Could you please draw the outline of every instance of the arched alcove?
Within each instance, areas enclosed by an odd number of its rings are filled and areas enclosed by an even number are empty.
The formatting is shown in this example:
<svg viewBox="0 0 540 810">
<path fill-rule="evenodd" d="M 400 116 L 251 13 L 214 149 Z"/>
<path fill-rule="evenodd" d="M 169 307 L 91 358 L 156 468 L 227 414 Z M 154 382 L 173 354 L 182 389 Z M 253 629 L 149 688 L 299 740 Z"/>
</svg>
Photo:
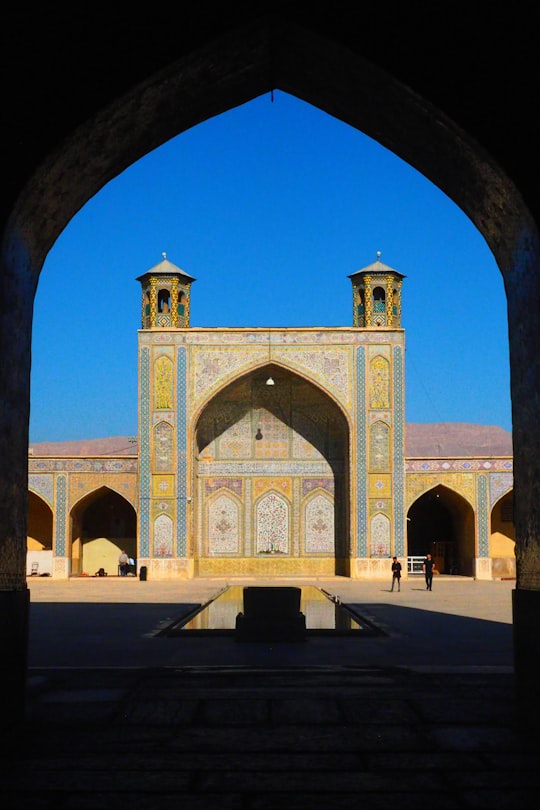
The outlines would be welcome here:
<svg viewBox="0 0 540 810">
<path fill-rule="evenodd" d="M 38 551 L 45 550 L 52 550 L 53 544 L 53 517 L 51 508 L 49 504 L 33 492 L 29 492 L 28 501 L 28 513 L 27 536 L 28 550 Z"/>
<path fill-rule="evenodd" d="M 118 558 L 121 551 L 125 550 L 130 558 L 137 559 L 136 536 L 136 514 L 132 505 L 118 493 L 105 486 L 89 493 L 76 504 L 71 511 L 71 549 L 72 571 L 74 575 L 81 574 L 94 575 L 100 568 L 104 568 L 108 575 L 118 575 Z"/>
<path fill-rule="evenodd" d="M 516 576 L 515 555 L 515 533 L 513 511 L 513 491 L 509 491 L 502 496 L 493 506 L 491 511 L 490 528 L 489 551 L 492 562 L 492 573 L 494 577 L 507 578 L 512 578 Z"/>
<path fill-rule="evenodd" d="M 29 490 L 28 499 L 27 549 L 26 574 L 39 576 L 50 575 L 53 571 L 53 516 L 51 507 L 45 500 L 33 492 Z"/>
<path fill-rule="evenodd" d="M 456 492 L 442 485 L 437 485 L 420 496 L 410 507 L 407 516 L 407 532 L 408 556 L 424 556 L 427 552 L 431 553 L 436 562 L 437 570 L 444 574 L 459 574 L 467 576 L 474 576 L 475 542 L 474 512 L 468 501 Z"/>
</svg>

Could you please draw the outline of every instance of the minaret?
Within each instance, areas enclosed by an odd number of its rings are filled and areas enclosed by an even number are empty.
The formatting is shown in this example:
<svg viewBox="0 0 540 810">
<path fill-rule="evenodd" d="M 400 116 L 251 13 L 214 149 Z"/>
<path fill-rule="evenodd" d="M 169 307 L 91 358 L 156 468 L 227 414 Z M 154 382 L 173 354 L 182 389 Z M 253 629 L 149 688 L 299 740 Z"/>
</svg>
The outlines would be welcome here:
<svg viewBox="0 0 540 810">
<path fill-rule="evenodd" d="M 163 328 L 185 328 L 190 326 L 190 288 L 195 279 L 167 260 L 166 253 L 162 253 L 163 260 L 137 279 L 141 283 L 142 291 L 142 329 Z"/>
<path fill-rule="evenodd" d="M 190 288 L 194 279 L 169 261 L 163 252 L 161 262 L 138 278 L 142 291 L 142 328 L 138 330 L 138 383 L 139 387 L 138 410 L 139 434 L 139 518 L 137 526 L 137 543 L 139 564 L 147 567 L 152 578 L 164 578 L 166 570 L 184 572 L 189 564 L 187 557 L 187 454 L 188 430 L 186 413 L 187 361 L 186 332 L 190 325 Z"/>
<path fill-rule="evenodd" d="M 402 280 L 405 276 L 380 261 L 381 252 L 379 251 L 375 262 L 349 276 L 351 280 L 353 289 L 353 327 L 372 327 L 379 328 L 384 327 L 401 328 L 401 300 Z"/>
</svg>

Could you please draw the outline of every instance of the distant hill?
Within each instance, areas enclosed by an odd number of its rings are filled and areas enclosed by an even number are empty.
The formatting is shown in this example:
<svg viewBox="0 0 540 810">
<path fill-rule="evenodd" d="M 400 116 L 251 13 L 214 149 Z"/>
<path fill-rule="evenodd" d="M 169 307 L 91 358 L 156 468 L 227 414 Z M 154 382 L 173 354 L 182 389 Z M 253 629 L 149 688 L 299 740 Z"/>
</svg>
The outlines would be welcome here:
<svg viewBox="0 0 540 810">
<path fill-rule="evenodd" d="M 512 434 L 498 426 L 490 426 L 467 423 L 408 423 L 406 427 L 406 457 L 413 457 L 513 456 Z M 36 456 L 112 456 L 134 455 L 138 453 L 138 437 L 122 437 L 54 442 L 32 443 L 29 449 L 30 454 Z"/>
<path fill-rule="evenodd" d="M 450 457 L 473 456 L 513 456 L 512 433 L 492 424 L 488 426 L 468 423 L 411 423 L 406 425 L 406 457 Z"/>
<path fill-rule="evenodd" d="M 122 436 L 98 439 L 75 440 L 63 442 L 52 442 L 30 443 L 29 455 L 40 456 L 113 456 L 134 455 L 138 454 L 138 441 L 137 437 Z"/>
</svg>

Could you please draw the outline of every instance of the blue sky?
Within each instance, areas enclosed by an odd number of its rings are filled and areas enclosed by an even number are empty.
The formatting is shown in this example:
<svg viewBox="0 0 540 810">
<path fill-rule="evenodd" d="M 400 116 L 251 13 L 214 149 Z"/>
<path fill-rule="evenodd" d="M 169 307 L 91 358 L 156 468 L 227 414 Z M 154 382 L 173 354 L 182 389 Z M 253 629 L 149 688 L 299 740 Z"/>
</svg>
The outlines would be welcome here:
<svg viewBox="0 0 540 810">
<path fill-rule="evenodd" d="M 368 137 L 292 96 L 277 92 L 261 97 L 187 131 L 145 157 L 108 184 L 74 217 L 49 253 L 39 283 L 34 310 L 30 442 L 59 441 L 137 434 L 137 331 L 140 327 L 140 284 L 134 280 L 160 261 L 162 254 L 197 280 L 192 287 L 191 326 L 352 326 L 351 274 L 374 261 L 379 250 L 383 262 L 404 274 L 402 321 L 406 331 L 406 418 L 408 422 L 470 422 L 511 428 L 508 338 L 503 279 L 483 239 L 463 213 L 422 175 Z"/>
</svg>

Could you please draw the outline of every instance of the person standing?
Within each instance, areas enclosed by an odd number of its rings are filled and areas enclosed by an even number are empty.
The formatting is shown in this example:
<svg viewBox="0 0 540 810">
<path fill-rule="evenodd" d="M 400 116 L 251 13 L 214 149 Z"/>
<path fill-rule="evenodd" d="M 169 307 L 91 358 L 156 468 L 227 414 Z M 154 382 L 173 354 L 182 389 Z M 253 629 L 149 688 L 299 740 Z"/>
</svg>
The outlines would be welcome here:
<svg viewBox="0 0 540 810">
<path fill-rule="evenodd" d="M 426 588 L 427 590 L 431 591 L 432 589 L 433 571 L 435 564 L 434 560 L 432 559 L 432 555 L 428 553 L 424 561 L 422 568 L 425 574 Z"/>
<path fill-rule="evenodd" d="M 397 590 L 400 591 L 400 585 L 402 566 L 395 555 L 394 555 L 391 569 L 392 571 L 392 582 L 391 591 L 394 592 L 394 585 L 397 584 Z"/>
<path fill-rule="evenodd" d="M 128 571 L 129 558 L 125 550 L 123 550 L 119 556 L 119 570 L 120 576 L 126 576 Z"/>
</svg>

